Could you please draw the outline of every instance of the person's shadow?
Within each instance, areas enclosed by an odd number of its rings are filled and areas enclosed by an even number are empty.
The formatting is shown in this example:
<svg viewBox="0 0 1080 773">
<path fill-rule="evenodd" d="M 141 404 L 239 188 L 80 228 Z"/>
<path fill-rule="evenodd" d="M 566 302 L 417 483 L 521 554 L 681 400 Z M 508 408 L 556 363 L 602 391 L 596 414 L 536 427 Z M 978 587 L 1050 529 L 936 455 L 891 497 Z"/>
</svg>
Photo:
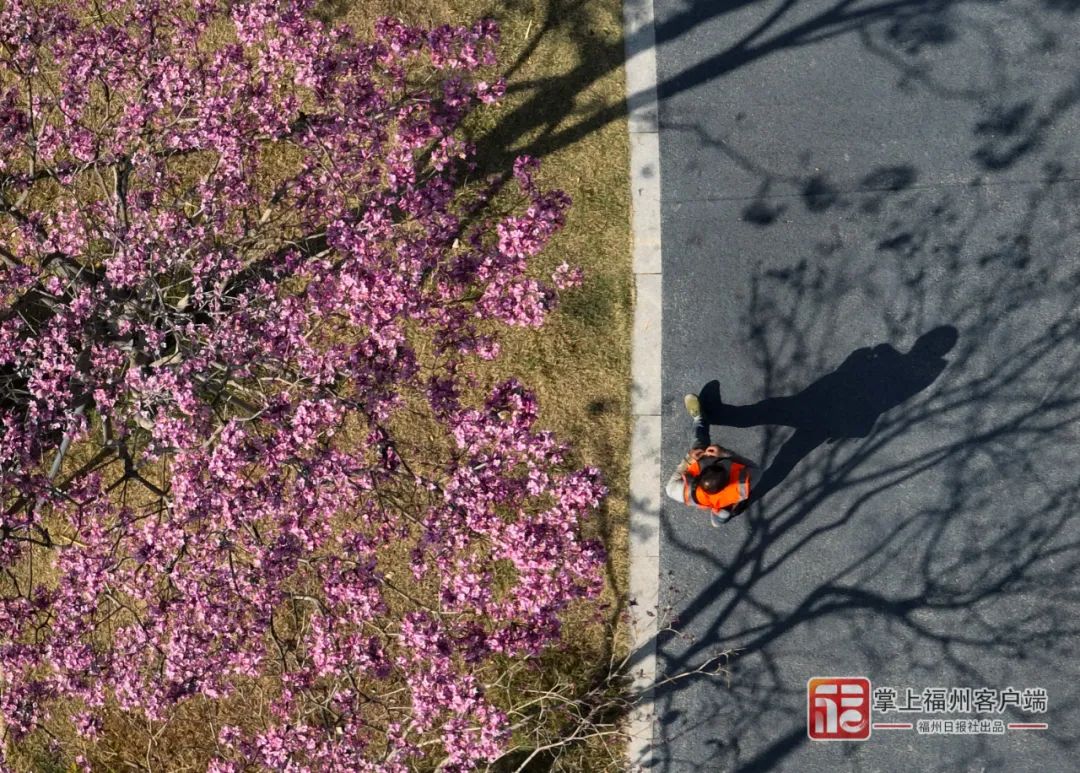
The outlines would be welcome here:
<svg viewBox="0 0 1080 773">
<path fill-rule="evenodd" d="M 923 390 L 936 380 L 948 363 L 943 357 L 955 346 L 959 334 L 953 326 L 940 326 L 922 335 L 907 354 L 902 354 L 888 343 L 856 350 L 834 371 L 793 396 L 768 398 L 752 405 L 734 406 L 722 402 L 718 381 L 710 381 L 700 392 L 702 409 L 710 424 L 740 427 L 774 424 L 794 427 L 797 431 L 785 442 L 752 489 L 747 505 L 759 499 L 782 482 L 798 463 L 820 445 L 837 439 L 867 437 L 882 414 Z"/>
</svg>

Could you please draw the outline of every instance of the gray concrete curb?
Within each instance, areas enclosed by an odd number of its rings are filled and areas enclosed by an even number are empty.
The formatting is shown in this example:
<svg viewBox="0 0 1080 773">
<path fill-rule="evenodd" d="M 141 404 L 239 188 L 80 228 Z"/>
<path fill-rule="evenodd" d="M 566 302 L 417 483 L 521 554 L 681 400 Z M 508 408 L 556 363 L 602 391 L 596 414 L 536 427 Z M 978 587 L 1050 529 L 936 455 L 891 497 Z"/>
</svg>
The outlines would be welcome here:
<svg viewBox="0 0 1080 773">
<path fill-rule="evenodd" d="M 625 67 L 629 136 L 635 305 L 631 354 L 633 427 L 631 446 L 629 533 L 630 573 L 629 582 L 632 646 L 642 657 L 634 674 L 633 691 L 643 696 L 629 720 L 628 770 L 652 768 L 653 717 L 652 690 L 656 675 L 655 640 L 658 613 L 661 420 L 661 348 L 662 284 L 659 151 L 656 91 L 656 58 L 652 0 L 623 0 L 626 63 Z"/>
</svg>

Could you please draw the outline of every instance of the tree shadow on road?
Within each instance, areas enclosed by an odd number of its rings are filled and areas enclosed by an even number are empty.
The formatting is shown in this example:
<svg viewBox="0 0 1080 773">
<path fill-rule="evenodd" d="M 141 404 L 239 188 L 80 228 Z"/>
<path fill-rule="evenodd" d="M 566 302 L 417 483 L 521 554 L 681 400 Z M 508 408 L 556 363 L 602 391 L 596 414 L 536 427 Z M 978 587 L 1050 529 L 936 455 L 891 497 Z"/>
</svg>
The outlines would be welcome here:
<svg viewBox="0 0 1080 773">
<path fill-rule="evenodd" d="M 682 719 L 657 731 L 665 748 L 656 770 L 769 770 L 796 763 L 806 739 L 802 665 L 825 651 L 842 654 L 856 671 L 913 684 L 1048 686 L 1052 692 L 1051 726 L 1038 743 L 1073 752 L 1077 742 L 1065 729 L 1077 703 L 1075 663 L 1080 652 L 1080 538 L 1076 429 L 1080 422 L 1080 214 L 1073 205 L 1080 188 L 1066 170 L 1007 199 L 986 188 L 910 188 L 867 194 L 835 205 L 857 214 L 863 230 L 848 243 L 809 245 L 804 257 L 752 268 L 740 320 L 761 401 L 717 408 L 707 389 L 704 402 L 715 423 L 758 428 L 760 459 L 781 461 L 794 434 L 804 433 L 814 452 L 796 444 L 790 453 L 798 465 L 768 497 L 707 541 L 677 506 L 666 507 L 661 518 L 670 565 L 696 567 L 684 593 L 663 598 L 692 638 L 661 636 L 655 641 L 663 673 L 676 673 L 721 650 L 737 649 L 730 688 L 682 681 L 658 694 L 659 714 L 679 707 Z M 1016 765 L 986 738 L 970 737 L 929 770 Z M 859 329 L 879 328 L 894 345 L 844 356 L 838 342 L 853 332 L 852 299 L 864 304 Z M 705 749 L 696 718 L 705 717 L 712 744 Z M 847 438 L 831 445 L 813 441 L 834 435 Z M 729 348 L 716 356 L 731 368 Z"/>
<path fill-rule="evenodd" d="M 805 672 L 828 652 L 848 659 L 846 669 L 908 684 L 1045 686 L 1051 691 L 1051 728 L 1024 748 L 1050 770 L 1074 753 L 1080 647 L 1080 493 L 1076 485 L 1080 415 L 1080 229 L 1078 167 L 1067 120 L 1080 94 L 1070 68 L 1031 89 L 1031 67 L 1057 72 L 1054 52 L 1068 37 L 1077 3 L 985 4 L 941 1 L 884 5 L 841 2 L 818 8 L 797 2 L 780 3 L 732 26 L 733 46 L 707 53 L 659 86 L 667 97 L 781 50 L 854 36 L 866 54 L 896 68 L 896 96 L 921 92 L 971 111 L 970 137 L 955 136 L 957 159 L 972 162 L 954 176 L 895 156 L 874 170 L 850 164 L 839 171 L 809 157 L 815 140 L 756 158 L 740 146 L 738 126 L 683 120 L 671 105 L 663 128 L 696 134 L 699 146 L 680 171 L 715 180 L 723 169 L 756 182 L 760 195 L 741 205 L 728 190 L 715 192 L 757 234 L 744 266 L 750 290 L 737 280 L 729 292 L 740 310 L 729 339 L 717 344 L 717 369 L 751 365 L 756 403 L 725 407 L 714 423 L 759 428 L 761 460 L 773 459 L 769 497 L 707 541 L 678 507 L 666 506 L 662 518 L 669 567 L 693 567 L 681 596 L 665 595 L 688 636 L 656 639 L 662 673 L 676 673 L 719 650 L 737 649 L 730 688 L 685 681 L 659 691 L 659 713 L 677 718 L 656 730 L 662 748 L 655 771 L 806 769 Z M 948 353 L 948 371 L 927 369 L 923 385 L 880 378 L 881 396 L 827 389 L 855 331 L 900 345 L 944 323 L 963 332 Z M 1016 751 L 985 737 L 969 737 L 952 744 L 922 770 L 1016 769 Z M 682 218 L 687 233 L 664 233 L 668 254 L 714 242 L 716 220 L 680 200 L 693 215 Z M 899 763 L 868 744 L 850 746 L 828 759 L 843 769 L 890 769 Z M 949 67 L 945 51 L 962 43 L 986 55 L 973 70 Z M 692 11 L 705 24 L 715 6 L 702 3 Z M 796 252 L 787 263 L 771 256 L 769 246 Z"/>
<path fill-rule="evenodd" d="M 624 64 L 627 51 L 640 51 L 652 44 L 649 29 L 615 37 L 599 37 L 590 16 L 599 4 L 578 0 L 543 0 L 535 5 L 537 24 L 530 25 L 528 39 L 502 74 L 508 79 L 507 93 L 517 98 L 513 107 L 477 139 L 483 173 L 501 173 L 519 153 L 542 158 L 577 142 L 582 138 L 627 115 L 627 104 L 635 105 L 648 95 L 637 93 L 614 99 L 596 97 L 596 85 Z M 954 24 L 953 9 L 976 4 L 962 0 L 882 0 L 868 3 L 845 0 L 816 4 L 794 1 L 778 3 L 744 36 L 716 41 L 715 50 L 704 51 L 702 60 L 671 73 L 658 73 L 657 91 L 661 99 L 669 98 L 782 52 L 817 45 L 830 39 L 887 25 L 895 45 L 916 52 L 949 43 Z M 748 0 L 698 0 L 680 5 L 676 11 L 655 19 L 655 46 L 673 45 L 704 25 L 712 24 L 730 29 L 737 14 L 756 14 L 758 5 Z M 570 35 L 578 54 L 560 75 L 526 79 L 518 74 L 530 57 L 541 55 L 543 41 L 557 33 Z M 491 15 L 498 20 L 510 12 L 521 13 L 521 5 L 492 4 Z M 625 13 L 638 16 L 643 11 L 634 0 L 627 0 Z M 964 93 L 971 98 L 986 98 L 982 92 Z M 913 69 L 907 62 L 896 65 Z"/>
</svg>

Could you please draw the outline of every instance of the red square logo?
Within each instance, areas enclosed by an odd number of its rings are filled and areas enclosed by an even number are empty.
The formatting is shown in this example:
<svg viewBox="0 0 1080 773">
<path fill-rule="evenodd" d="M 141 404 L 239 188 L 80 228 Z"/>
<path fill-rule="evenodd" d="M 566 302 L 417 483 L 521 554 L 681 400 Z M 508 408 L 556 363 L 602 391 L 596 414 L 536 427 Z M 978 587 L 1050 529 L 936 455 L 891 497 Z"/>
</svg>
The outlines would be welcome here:
<svg viewBox="0 0 1080 773">
<path fill-rule="evenodd" d="M 869 679 L 862 677 L 816 677 L 808 680 L 807 687 L 808 702 L 807 729 L 809 738 L 813 740 L 867 740 L 871 733 L 871 685 Z"/>
</svg>

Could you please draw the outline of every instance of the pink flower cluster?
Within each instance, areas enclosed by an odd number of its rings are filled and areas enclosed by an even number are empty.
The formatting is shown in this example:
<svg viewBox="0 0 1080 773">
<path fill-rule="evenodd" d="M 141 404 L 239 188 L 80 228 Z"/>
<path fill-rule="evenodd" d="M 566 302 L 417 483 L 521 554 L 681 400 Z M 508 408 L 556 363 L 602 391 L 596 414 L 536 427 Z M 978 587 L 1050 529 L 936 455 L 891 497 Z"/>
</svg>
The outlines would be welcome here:
<svg viewBox="0 0 1080 773">
<path fill-rule="evenodd" d="M 515 163 L 513 191 L 464 184 L 473 149 L 460 129 L 470 111 L 503 95 L 504 83 L 481 75 L 493 63 L 498 30 L 490 22 L 426 30 L 383 19 L 372 42 L 314 19 L 307 1 L 76 0 L 63 4 L 7 0 L 0 9 L 0 555 L 0 723 L 12 743 L 64 721 L 86 742 L 68 758 L 88 770 L 108 712 L 119 709 L 164 722 L 193 698 L 219 701 L 269 679 L 277 684 L 268 710 L 207 740 L 210 770 L 406 771 L 421 763 L 462 772 L 499 757 L 508 742 L 509 717 L 484 686 L 501 664 L 534 656 L 559 640 L 562 612 L 601 589 L 602 548 L 582 535 L 582 523 L 607 494 L 596 469 L 571 469 L 556 438 L 536 428 L 536 398 L 516 380 L 499 384 L 482 405 L 469 404 L 477 361 L 499 356 L 497 324 L 540 326 L 562 290 L 580 282 L 580 272 L 564 264 L 547 281 L 532 275 L 529 264 L 564 222 L 567 195 L 539 188 L 533 159 Z M 406 432 L 420 404 L 441 433 L 427 449 L 410 447 Z"/>
</svg>

